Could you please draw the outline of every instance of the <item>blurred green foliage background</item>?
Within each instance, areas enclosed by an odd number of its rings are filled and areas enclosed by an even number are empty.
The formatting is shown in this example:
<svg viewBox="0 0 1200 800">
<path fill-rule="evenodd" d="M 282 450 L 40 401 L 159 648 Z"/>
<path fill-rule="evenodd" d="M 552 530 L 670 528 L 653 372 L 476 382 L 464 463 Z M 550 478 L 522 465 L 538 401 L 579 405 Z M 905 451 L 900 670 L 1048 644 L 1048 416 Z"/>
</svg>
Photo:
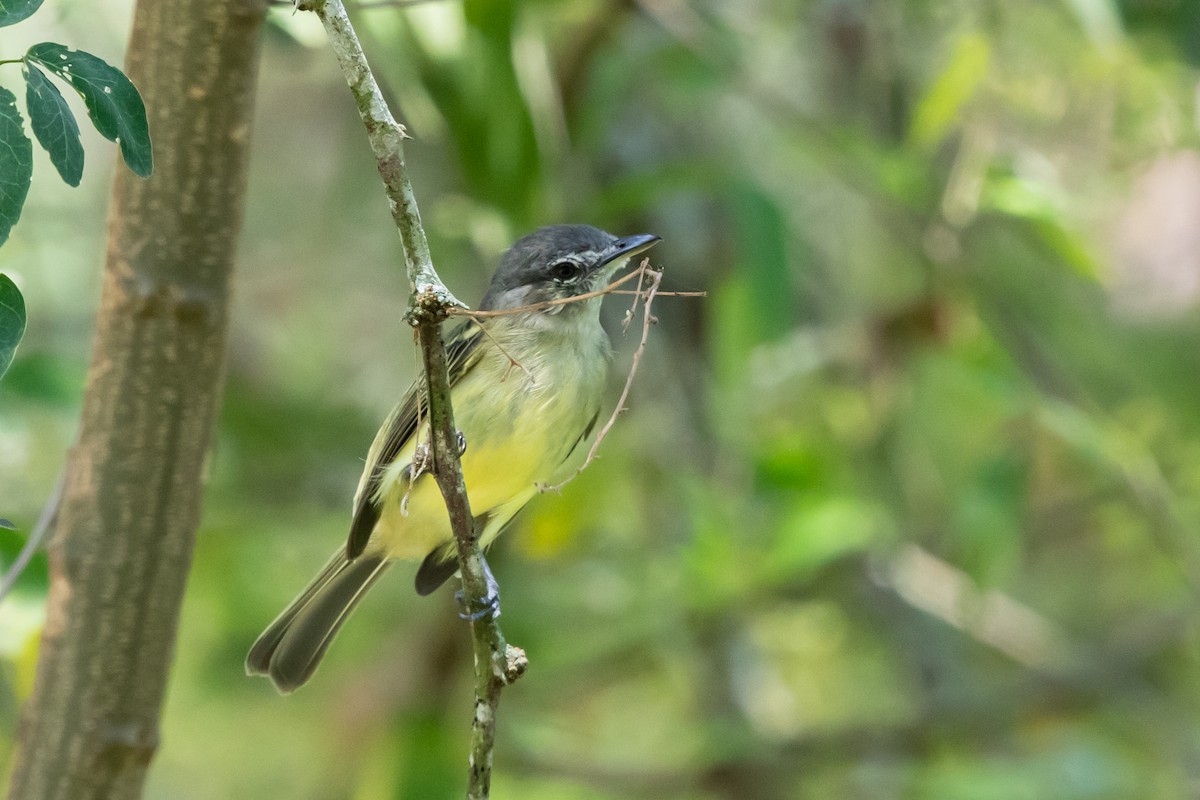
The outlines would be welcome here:
<svg viewBox="0 0 1200 800">
<path fill-rule="evenodd" d="M 631 404 L 597 462 L 561 495 L 540 498 L 493 551 L 509 639 L 527 649 L 533 666 L 502 701 L 494 796 L 529 800 L 947 798 L 978 800 L 1192 798 L 1200 791 L 1200 143 L 1200 4 L 1184 0 L 439 0 L 354 12 L 371 61 L 413 137 L 407 156 L 439 269 L 461 298 L 477 299 L 506 244 L 539 224 L 580 220 L 620 233 L 658 232 L 667 289 L 709 291 L 705 300 L 664 298 Z M 400 250 L 354 108 L 315 20 L 279 7 L 267 31 L 224 407 L 149 798 L 437 799 L 462 796 L 470 702 L 470 647 L 448 591 L 420 600 L 401 567 L 369 595 L 311 685 L 287 699 L 241 673 L 247 646 L 344 536 L 354 487 L 375 427 L 415 374 Z M 98 282 L 113 148 L 93 144 L 80 190 L 40 179 L 0 263 L 27 295 L 30 332 L 0 390 L 0 513 L 28 532 L 51 490 L 76 426 Z M 47 569 L 40 560 L 0 609 L 0 758 L 7 758 L 32 673 Z M 120 63 L 129 0 L 62 1 L 0 38 L 4 53 L 53 37 Z M 635 342 L 613 326 L 622 374 Z M 9 562 L 23 535 L 0 530 L 0 550 Z"/>
</svg>

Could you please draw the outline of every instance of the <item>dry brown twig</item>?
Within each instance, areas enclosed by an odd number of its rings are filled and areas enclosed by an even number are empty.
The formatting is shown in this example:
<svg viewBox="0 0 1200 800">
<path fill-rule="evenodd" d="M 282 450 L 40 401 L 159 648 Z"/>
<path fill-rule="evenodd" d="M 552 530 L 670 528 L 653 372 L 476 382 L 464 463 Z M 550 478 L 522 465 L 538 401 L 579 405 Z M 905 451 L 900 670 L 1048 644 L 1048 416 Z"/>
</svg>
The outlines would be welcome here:
<svg viewBox="0 0 1200 800">
<path fill-rule="evenodd" d="M 651 305 L 661 283 L 663 273 L 650 267 L 648 259 L 644 259 L 636 270 L 611 283 L 604 289 L 569 299 L 567 303 L 614 292 L 616 288 L 637 276 L 638 284 L 633 305 L 625 316 L 625 328 L 632 318 L 639 301 L 642 305 L 643 319 L 642 335 L 633 355 L 631 365 L 625 384 L 612 414 L 597 434 L 582 464 L 569 476 L 555 485 L 537 484 L 540 492 L 559 491 L 578 476 L 597 456 L 599 446 L 615 424 L 618 417 L 623 411 L 648 340 L 650 328 L 657 320 L 651 313 Z M 551 301 L 553 305 L 560 301 Z"/>
<path fill-rule="evenodd" d="M 470 321 L 478 327 L 484 336 L 488 338 L 504 356 L 508 358 L 510 365 L 501 381 L 506 380 L 509 373 L 513 367 L 520 368 L 525 374 L 531 384 L 536 385 L 536 381 L 531 371 L 523 364 L 509 353 L 487 329 L 478 318 L 473 315 L 469 316 Z"/>
<path fill-rule="evenodd" d="M 657 320 L 651 313 L 651 305 L 661 283 L 663 272 L 650 269 L 648 259 L 644 259 L 637 271 L 639 275 L 638 292 L 633 304 L 626 316 L 624 325 L 626 329 L 632 317 L 640 299 L 642 307 L 643 323 L 640 341 L 634 352 L 624 387 L 611 415 L 605 424 L 598 432 L 582 464 L 570 475 L 559 483 L 552 485 L 539 485 L 540 492 L 559 491 L 583 472 L 597 456 L 599 446 L 615 424 L 619 415 L 626 410 L 625 404 L 629 394 L 648 340 L 650 328 Z"/>
<path fill-rule="evenodd" d="M 540 492 L 559 491 L 578 476 L 597 456 L 599 446 L 623 411 L 648 340 L 650 326 L 657 321 L 649 311 L 654 297 L 664 296 L 703 297 L 708 293 L 701 291 L 659 292 L 663 272 L 651 268 L 648 258 L 642 260 L 636 269 L 616 279 L 603 288 L 568 298 L 546 301 L 517 308 L 494 311 L 477 311 L 457 307 L 449 310 L 450 315 L 461 315 L 470 318 L 486 332 L 479 320 L 483 319 L 540 310 L 545 308 L 579 302 L 609 294 L 633 295 L 634 299 L 623 320 L 623 330 L 627 330 L 640 302 L 643 313 L 643 325 L 641 338 L 633 356 L 629 373 L 617 404 L 608 420 L 598 433 L 582 464 L 567 478 L 556 484 L 537 484 Z M 625 290 L 618 288 L 633 280 L 637 278 L 636 290 Z M 529 370 L 509 355 L 509 360 L 529 374 Z"/>
<path fill-rule="evenodd" d="M 632 386 L 643 353 L 647 344 L 650 327 L 658 320 L 650 314 L 651 305 L 661 283 L 663 272 L 649 269 L 648 260 L 644 260 L 638 272 L 650 276 L 643 295 L 641 296 L 643 319 L 642 335 L 638 345 L 634 352 L 629 372 L 621 394 L 611 416 L 597 434 L 582 464 L 569 476 L 557 484 L 550 486 L 539 486 L 539 491 L 559 491 L 578 476 L 596 458 L 599 446 L 614 425 L 620 413 L 626 410 L 625 404 Z M 626 326 L 632 318 L 632 312 L 626 317 Z M 637 305 L 636 297 L 633 308 Z"/>
<path fill-rule="evenodd" d="M 624 333 L 628 331 L 629 324 L 631 323 L 644 290 L 644 282 L 648 260 L 644 259 L 638 271 L 638 281 L 636 289 L 634 291 L 634 298 L 630 307 L 625 313 L 622 324 L 622 332 Z"/>
<path fill-rule="evenodd" d="M 703 297 L 707 296 L 707 292 L 703 291 L 658 291 L 655 296 L 658 297 Z M 609 294 L 620 295 L 630 295 L 641 294 L 641 292 L 626 290 L 612 290 Z"/>
<path fill-rule="evenodd" d="M 549 307 L 578 302 L 609 294 L 633 295 L 634 301 L 623 317 L 622 330 L 627 331 L 640 303 L 643 309 L 643 327 L 641 339 L 634 353 L 629 373 L 617 404 L 611 416 L 598 433 L 583 463 L 569 476 L 558 484 L 536 484 L 541 492 L 559 491 L 578 476 L 597 457 L 598 447 L 614 425 L 619 414 L 626 410 L 625 403 L 628 397 L 648 339 L 650 326 L 658 321 L 650 312 L 650 306 L 654 298 L 660 296 L 704 297 L 708 294 L 702 291 L 666 292 L 658 291 L 664 273 L 651 267 L 648 259 L 643 259 L 636 269 L 613 281 L 602 289 L 559 300 L 553 300 L 516 308 L 493 311 L 476 311 L 459 307 L 450 309 L 450 315 L 466 316 L 483 332 L 510 361 L 511 366 L 521 369 L 532 382 L 533 376 L 529 369 L 505 350 L 482 323 L 481 319 L 517 314 Z M 417 477 L 428 470 L 428 444 L 422 443 L 414 453 L 413 471 L 401 501 L 401 511 L 406 513 L 407 502 Z M 618 288 L 637 277 L 636 290 L 622 290 Z M 421 429 L 421 403 L 418 399 L 417 431 Z"/>
<path fill-rule="evenodd" d="M 491 311 L 480 311 L 457 307 L 448 309 L 449 316 L 462 315 L 478 319 L 490 318 L 528 312 L 545 308 L 579 302 L 609 294 L 618 287 L 628 282 L 639 275 L 642 270 L 649 269 L 648 259 L 643 259 L 641 265 L 634 271 L 629 273 L 614 281 L 604 288 L 567 298 L 545 301 L 516 308 Z"/>
</svg>

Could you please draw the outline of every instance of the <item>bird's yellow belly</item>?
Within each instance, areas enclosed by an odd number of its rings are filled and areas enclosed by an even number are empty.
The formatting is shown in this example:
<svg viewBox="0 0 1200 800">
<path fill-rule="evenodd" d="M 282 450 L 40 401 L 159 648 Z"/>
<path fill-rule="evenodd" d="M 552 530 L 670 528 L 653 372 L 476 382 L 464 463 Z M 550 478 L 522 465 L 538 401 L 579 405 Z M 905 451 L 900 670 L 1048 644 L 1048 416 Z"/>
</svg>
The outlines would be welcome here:
<svg viewBox="0 0 1200 800">
<path fill-rule="evenodd" d="M 473 515 L 491 514 L 492 520 L 481 533 L 482 544 L 489 545 L 505 522 L 538 491 L 537 485 L 553 481 L 594 413 L 575 387 L 558 385 L 558 391 L 530 389 L 525 381 L 513 380 L 512 386 L 482 385 L 488 378 L 481 370 L 476 381 L 468 377 L 454 389 L 456 421 L 467 443 L 461 459 L 466 488 Z M 395 461 L 382 482 L 383 509 L 367 550 L 389 558 L 420 559 L 452 537 L 448 514 L 433 475 L 421 475 L 412 487 L 400 475 L 413 456 L 411 448 Z M 427 441 L 427 428 L 422 429 L 419 440 Z"/>
</svg>

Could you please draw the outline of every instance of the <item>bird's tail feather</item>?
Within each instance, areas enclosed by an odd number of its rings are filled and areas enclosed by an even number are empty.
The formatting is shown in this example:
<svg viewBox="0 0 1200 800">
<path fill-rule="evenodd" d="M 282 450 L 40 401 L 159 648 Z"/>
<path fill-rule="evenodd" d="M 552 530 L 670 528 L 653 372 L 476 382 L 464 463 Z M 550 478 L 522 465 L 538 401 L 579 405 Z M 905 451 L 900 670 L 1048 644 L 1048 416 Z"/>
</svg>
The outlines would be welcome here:
<svg viewBox="0 0 1200 800">
<path fill-rule="evenodd" d="M 384 571 L 388 562 L 382 558 L 362 556 L 353 560 L 347 560 L 344 548 L 339 548 L 325 567 L 302 592 L 257 639 L 246 658 L 246 672 L 252 675 L 259 674 L 268 676 L 281 693 L 290 693 L 309 680 L 340 627 L 366 591 Z"/>
</svg>

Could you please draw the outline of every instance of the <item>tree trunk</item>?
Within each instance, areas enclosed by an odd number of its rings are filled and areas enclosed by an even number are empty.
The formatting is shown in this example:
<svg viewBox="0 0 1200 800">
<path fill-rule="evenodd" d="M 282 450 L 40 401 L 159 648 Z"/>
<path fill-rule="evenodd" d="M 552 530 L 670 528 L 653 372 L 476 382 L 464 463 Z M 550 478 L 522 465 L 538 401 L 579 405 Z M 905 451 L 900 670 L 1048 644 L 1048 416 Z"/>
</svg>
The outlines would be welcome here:
<svg viewBox="0 0 1200 800">
<path fill-rule="evenodd" d="M 126 67 L 146 102 L 156 162 L 154 175 L 145 181 L 119 166 L 114 190 L 101 300 L 77 446 L 70 455 L 58 527 L 50 548 L 51 587 L 35 684 L 20 729 L 10 800 L 90 800 L 140 797 L 146 770 L 157 746 L 159 717 L 200 508 L 201 480 L 222 384 L 231 265 L 241 222 L 260 25 L 265 12 L 263 0 L 139 0 L 136 11 Z"/>
</svg>

